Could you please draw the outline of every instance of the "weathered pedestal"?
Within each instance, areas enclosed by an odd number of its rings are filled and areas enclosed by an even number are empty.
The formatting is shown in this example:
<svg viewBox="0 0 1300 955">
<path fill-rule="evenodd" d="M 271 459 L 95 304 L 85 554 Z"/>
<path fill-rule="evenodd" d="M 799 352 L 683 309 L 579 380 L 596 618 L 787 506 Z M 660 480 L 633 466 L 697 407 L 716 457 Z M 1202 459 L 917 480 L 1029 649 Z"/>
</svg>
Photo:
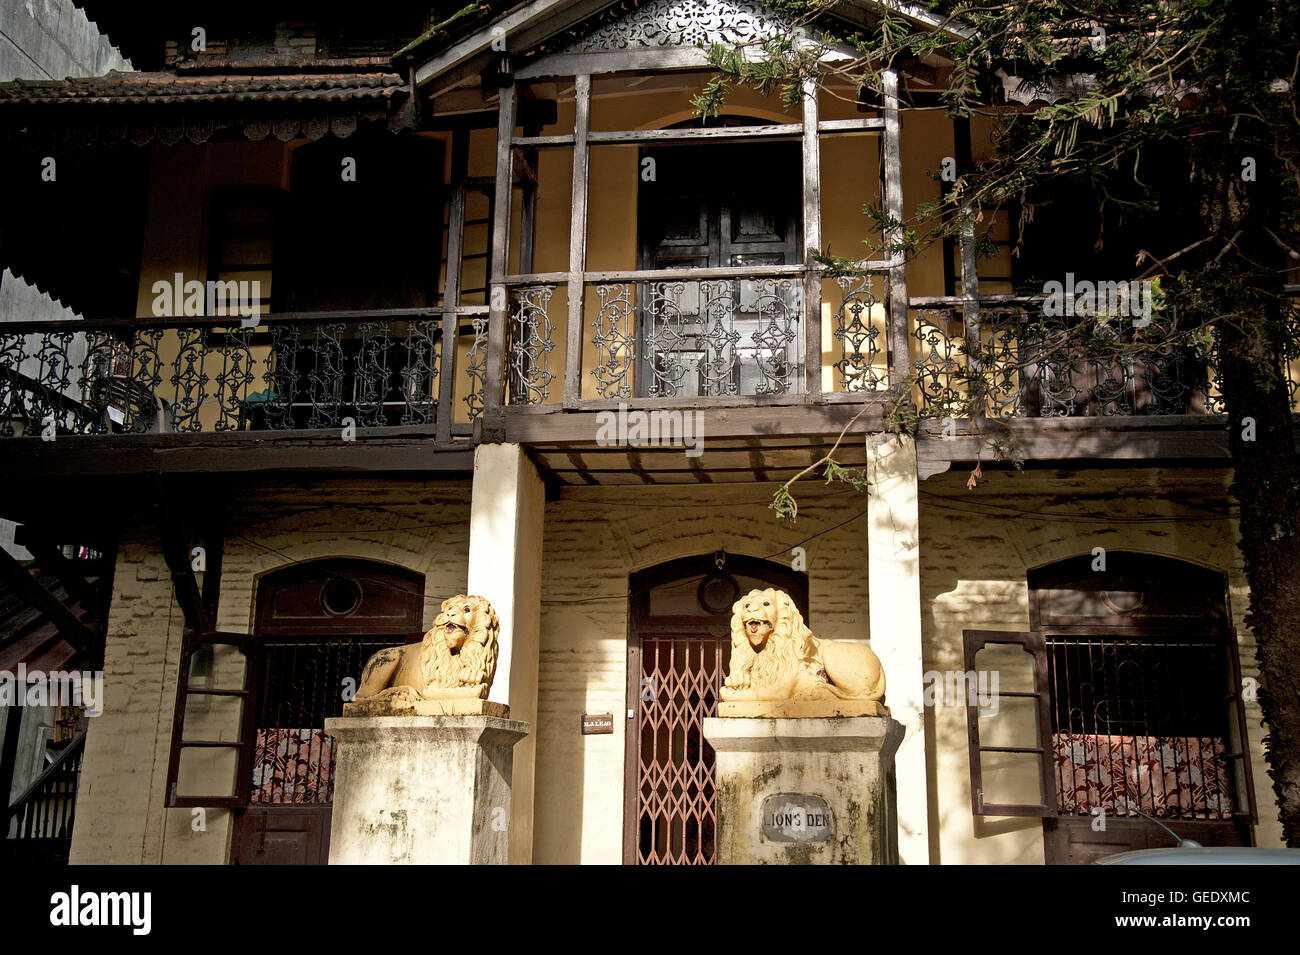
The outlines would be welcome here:
<svg viewBox="0 0 1300 955">
<path fill-rule="evenodd" d="M 493 716 L 346 716 L 327 720 L 325 729 L 338 740 L 329 860 L 331 864 L 506 864 L 509 840 L 513 746 L 529 733 L 529 724 Z"/>
<path fill-rule="evenodd" d="M 844 718 L 706 718 L 703 733 L 715 750 L 718 794 L 717 857 L 718 864 L 898 864 L 897 821 L 893 758 L 904 732 L 902 724 L 886 716 Z"/>
</svg>

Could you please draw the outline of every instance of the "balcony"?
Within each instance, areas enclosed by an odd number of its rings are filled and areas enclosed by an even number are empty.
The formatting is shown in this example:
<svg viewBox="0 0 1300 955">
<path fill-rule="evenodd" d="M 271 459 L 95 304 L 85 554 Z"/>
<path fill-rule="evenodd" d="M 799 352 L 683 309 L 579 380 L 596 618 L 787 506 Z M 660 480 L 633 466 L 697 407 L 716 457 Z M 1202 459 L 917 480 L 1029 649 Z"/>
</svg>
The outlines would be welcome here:
<svg viewBox="0 0 1300 955">
<path fill-rule="evenodd" d="M 568 322 L 567 284 L 556 274 L 512 276 L 495 377 L 486 306 L 283 314 L 244 320 L 218 317 L 6 324 L 0 327 L 0 437 L 127 439 L 154 436 L 339 440 L 341 436 L 422 436 L 446 446 L 468 445 L 486 405 L 495 397 L 506 416 L 517 410 L 582 412 L 618 407 L 713 408 L 882 401 L 901 385 L 896 356 L 905 353 L 912 402 L 929 418 L 961 406 L 970 363 L 965 336 L 978 334 L 991 387 L 985 414 L 992 419 L 1222 415 L 1213 348 L 1129 347 L 1121 357 L 1089 358 L 1052 341 L 1065 320 L 1044 320 L 1037 299 L 982 296 L 975 331 L 967 329 L 968 302 L 958 297 L 911 298 L 904 339 L 890 321 L 887 271 L 829 279 L 803 266 L 584 273 L 583 316 Z M 1294 408 L 1300 400 L 1300 368 L 1293 354 L 1286 363 Z M 821 321 L 809 321 L 809 288 L 821 299 Z"/>
<path fill-rule="evenodd" d="M 486 337 L 486 308 L 467 307 L 280 314 L 253 318 L 207 317 L 0 324 L 0 439 L 40 438 L 42 447 L 130 447 L 366 445 L 377 439 L 401 439 L 435 449 L 468 451 L 482 400 Z"/>
</svg>

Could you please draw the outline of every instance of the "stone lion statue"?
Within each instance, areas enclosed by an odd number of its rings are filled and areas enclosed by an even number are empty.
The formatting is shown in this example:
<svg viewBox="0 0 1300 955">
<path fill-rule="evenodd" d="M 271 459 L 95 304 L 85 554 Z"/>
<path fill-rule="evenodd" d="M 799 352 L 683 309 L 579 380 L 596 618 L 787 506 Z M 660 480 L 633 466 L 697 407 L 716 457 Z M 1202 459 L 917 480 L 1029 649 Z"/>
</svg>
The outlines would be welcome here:
<svg viewBox="0 0 1300 955">
<path fill-rule="evenodd" d="M 494 676 L 498 655 L 499 618 L 488 600 L 479 596 L 457 595 L 444 601 L 432 628 L 426 633 L 421 643 L 387 648 L 373 655 L 363 669 L 355 701 L 402 698 L 413 700 L 430 699 L 486 699 Z"/>
<path fill-rule="evenodd" d="M 730 671 L 720 692 L 722 702 L 809 700 L 848 700 L 881 703 L 885 694 L 885 677 L 879 659 L 869 647 L 859 644 L 822 641 L 812 634 L 791 597 L 781 589 L 752 590 L 732 606 Z"/>
</svg>

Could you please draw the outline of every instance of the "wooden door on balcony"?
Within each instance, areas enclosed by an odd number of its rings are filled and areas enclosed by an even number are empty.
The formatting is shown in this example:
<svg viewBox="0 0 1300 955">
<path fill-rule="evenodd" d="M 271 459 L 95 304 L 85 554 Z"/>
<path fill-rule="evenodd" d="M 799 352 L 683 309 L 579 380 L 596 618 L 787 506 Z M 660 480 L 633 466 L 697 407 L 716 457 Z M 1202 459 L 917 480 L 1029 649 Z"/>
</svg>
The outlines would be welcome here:
<svg viewBox="0 0 1300 955">
<path fill-rule="evenodd" d="M 798 142 L 656 146 L 642 151 L 638 220 L 638 269 L 736 268 L 800 264 L 803 258 L 801 220 L 801 154 Z M 799 282 L 787 279 L 736 278 L 642 283 L 637 292 L 639 307 L 637 392 L 642 397 L 775 394 L 800 388 L 802 365 Z"/>
<path fill-rule="evenodd" d="M 702 735 L 702 719 L 717 714 L 718 695 L 730 661 L 730 612 L 735 599 L 754 588 L 778 587 L 790 593 L 807 620 L 807 577 L 780 564 L 755 558 L 718 554 L 678 559 L 632 575 L 628 658 L 624 862 L 639 865 L 711 865 L 716 861 L 716 785 L 713 750 Z"/>
<path fill-rule="evenodd" d="M 389 565 L 354 559 L 328 559 L 296 565 L 264 577 L 259 586 L 255 634 L 258 639 L 255 730 L 249 737 L 251 774 L 246 805 L 236 811 L 231 860 L 236 864 L 324 864 L 328 859 L 336 744 L 324 728 L 325 719 L 341 715 L 349 685 L 355 689 L 364 662 L 381 648 L 420 640 L 423 611 L 423 576 Z"/>
</svg>

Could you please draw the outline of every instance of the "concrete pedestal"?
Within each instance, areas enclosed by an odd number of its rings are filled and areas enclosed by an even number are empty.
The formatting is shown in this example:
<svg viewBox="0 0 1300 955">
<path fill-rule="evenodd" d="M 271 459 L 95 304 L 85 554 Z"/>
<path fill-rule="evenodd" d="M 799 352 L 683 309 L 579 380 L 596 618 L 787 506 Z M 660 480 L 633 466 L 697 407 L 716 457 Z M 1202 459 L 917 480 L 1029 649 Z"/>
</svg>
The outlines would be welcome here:
<svg viewBox="0 0 1300 955">
<path fill-rule="evenodd" d="M 743 718 L 706 718 L 702 732 L 715 750 L 718 794 L 717 857 L 718 864 L 898 864 L 897 817 L 893 759 L 904 732 L 902 724 L 888 717 L 771 719 Z"/>
<path fill-rule="evenodd" d="M 513 747 L 530 732 L 528 723 L 479 714 L 475 716 L 401 716 L 343 717 L 326 720 L 325 729 L 338 740 L 329 864 L 504 864 L 508 861 Z"/>
</svg>

